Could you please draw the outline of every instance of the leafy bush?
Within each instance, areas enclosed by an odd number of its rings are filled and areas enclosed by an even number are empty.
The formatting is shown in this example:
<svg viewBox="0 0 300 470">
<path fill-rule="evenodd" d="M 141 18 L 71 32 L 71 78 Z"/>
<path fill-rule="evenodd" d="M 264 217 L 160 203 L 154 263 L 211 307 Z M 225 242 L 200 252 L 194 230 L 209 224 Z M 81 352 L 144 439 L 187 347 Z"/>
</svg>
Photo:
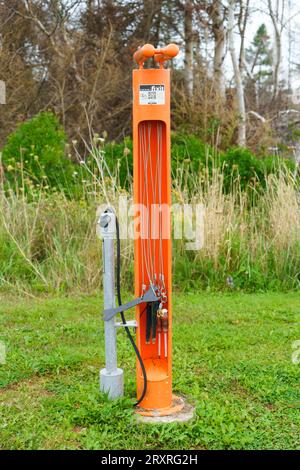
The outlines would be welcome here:
<svg viewBox="0 0 300 470">
<path fill-rule="evenodd" d="M 294 164 L 292 160 L 284 158 L 271 156 L 258 158 L 248 148 L 230 147 L 227 152 L 217 153 L 216 150 L 206 144 L 200 139 L 194 135 L 187 135 L 180 133 L 172 133 L 172 156 L 171 160 L 173 175 L 175 179 L 178 169 L 185 167 L 192 173 L 196 173 L 203 168 L 207 168 L 211 172 L 212 168 L 221 167 L 224 178 L 224 191 L 229 192 L 233 180 L 239 178 L 242 190 L 255 185 L 258 183 L 264 187 L 266 175 L 273 173 L 277 174 L 280 168 L 283 166 L 290 170 L 294 170 Z M 133 167 L 132 140 L 128 137 L 121 143 L 112 142 L 105 144 L 104 149 L 106 162 L 109 168 L 113 173 L 117 167 L 118 173 L 119 183 L 121 187 L 128 187 L 127 183 L 131 181 Z"/>
<path fill-rule="evenodd" d="M 207 156 L 211 154 L 206 144 L 203 143 L 200 139 L 193 135 L 187 135 L 176 133 L 172 133 L 172 158 L 171 160 L 173 173 L 176 174 L 177 168 L 183 165 L 188 165 L 190 170 L 197 171 L 207 164 Z M 131 180 L 133 171 L 133 144 L 132 139 L 127 137 L 122 143 L 110 142 L 105 144 L 104 149 L 106 162 L 109 168 L 113 173 L 117 167 L 118 173 L 119 183 L 121 187 L 126 187 Z"/>
<path fill-rule="evenodd" d="M 264 175 L 262 162 L 255 157 L 249 149 L 245 148 L 237 148 L 239 147 L 229 149 L 226 154 L 222 155 L 221 159 L 221 163 L 223 170 L 225 187 L 227 190 L 230 186 L 232 178 L 239 176 L 242 189 L 245 189 L 249 184 L 252 185 L 256 182 L 264 180 Z"/>
<path fill-rule="evenodd" d="M 264 157 L 261 161 L 264 172 L 264 174 L 278 174 L 279 171 L 282 167 L 283 166 L 290 171 L 294 172 L 295 168 L 295 163 L 292 159 L 287 156 L 291 154 L 289 150 L 289 154 L 287 154 L 285 159 L 283 156 L 277 156 L 271 155 Z"/>
<path fill-rule="evenodd" d="M 172 168 L 175 172 L 177 167 L 185 163 L 189 164 L 191 170 L 196 171 L 203 167 L 207 164 L 207 157 L 212 154 L 211 149 L 207 145 L 194 135 L 186 135 L 174 133 L 172 135 Z"/>
<path fill-rule="evenodd" d="M 83 193 L 83 187 L 79 184 L 80 180 L 85 181 L 87 185 L 94 186 L 99 168 L 98 156 L 93 155 L 86 159 L 86 165 L 74 165 L 66 155 L 66 136 L 56 116 L 49 112 L 43 112 L 28 121 L 23 123 L 10 135 L 2 151 L 6 182 L 11 186 L 39 186 L 57 188 L 80 198 Z M 266 174 L 276 173 L 283 163 L 291 170 L 293 166 L 293 161 L 287 159 L 270 157 L 258 158 L 248 149 L 242 148 L 229 148 L 226 153 L 219 153 L 196 136 L 173 132 L 171 136 L 172 142 L 172 168 L 173 176 L 175 180 L 183 169 L 192 174 L 196 174 L 204 168 L 211 174 L 213 168 L 221 168 L 224 179 L 224 192 L 229 193 L 233 181 L 238 178 L 242 189 L 259 184 L 264 188 Z M 129 189 L 132 183 L 133 163 L 133 146 L 132 139 L 127 137 L 120 143 L 113 142 L 101 143 L 101 148 L 98 148 L 98 143 L 93 142 L 94 153 L 103 159 L 101 165 L 105 176 L 115 175 L 117 183 L 120 187 Z"/>
<path fill-rule="evenodd" d="M 6 181 L 14 187 L 17 186 L 40 185 L 52 187 L 58 187 L 61 189 L 68 189 L 72 181 L 72 175 L 74 170 L 74 166 L 69 158 L 65 155 L 66 135 L 56 116 L 49 112 L 42 112 L 31 119 L 23 123 L 9 136 L 5 145 L 2 151 L 2 162 L 4 166 Z"/>
</svg>

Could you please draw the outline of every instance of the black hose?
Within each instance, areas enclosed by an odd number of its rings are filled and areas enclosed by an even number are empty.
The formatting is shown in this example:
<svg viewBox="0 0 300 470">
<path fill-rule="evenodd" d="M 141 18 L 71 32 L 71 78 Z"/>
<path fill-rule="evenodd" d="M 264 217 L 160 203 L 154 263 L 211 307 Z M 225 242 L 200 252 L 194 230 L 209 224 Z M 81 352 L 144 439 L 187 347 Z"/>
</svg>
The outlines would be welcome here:
<svg viewBox="0 0 300 470">
<path fill-rule="evenodd" d="M 121 291 L 121 252 L 120 239 L 119 222 L 116 216 L 116 225 L 117 247 L 117 269 L 116 274 L 117 296 L 119 306 L 123 305 L 122 304 Z M 142 392 L 141 396 L 138 400 L 133 406 L 137 406 L 141 403 L 145 396 L 147 391 L 147 376 L 145 367 L 141 356 L 138 348 L 130 331 L 126 325 L 125 330 L 130 341 L 132 345 L 140 365 L 142 371 L 144 382 L 143 392 Z M 124 312 L 120 312 L 121 317 L 123 324 L 126 324 L 126 320 L 125 317 Z"/>
</svg>

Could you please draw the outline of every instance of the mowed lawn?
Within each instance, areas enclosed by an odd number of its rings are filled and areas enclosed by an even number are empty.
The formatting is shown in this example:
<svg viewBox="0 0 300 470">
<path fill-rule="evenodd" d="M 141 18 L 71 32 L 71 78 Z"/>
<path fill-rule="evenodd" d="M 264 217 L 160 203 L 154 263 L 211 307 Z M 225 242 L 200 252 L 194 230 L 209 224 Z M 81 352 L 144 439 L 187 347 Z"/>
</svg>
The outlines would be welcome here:
<svg viewBox="0 0 300 470">
<path fill-rule="evenodd" d="M 125 399 L 109 402 L 99 391 L 98 372 L 104 363 L 103 324 L 101 318 L 102 300 L 95 297 L 40 298 L 27 300 L 1 297 L 0 310 L 0 341 L 5 342 L 7 349 L 6 365 L 0 365 L 0 449 L 300 449 L 300 365 L 292 364 L 293 342 L 300 339 L 300 293 L 280 294 L 175 294 L 174 296 L 174 369 L 174 392 L 185 396 L 197 408 L 194 420 L 184 424 L 143 425 L 136 422 L 133 406 L 135 390 L 135 362 L 131 346 L 122 330 L 118 332 L 119 364 L 125 371 Z"/>
</svg>

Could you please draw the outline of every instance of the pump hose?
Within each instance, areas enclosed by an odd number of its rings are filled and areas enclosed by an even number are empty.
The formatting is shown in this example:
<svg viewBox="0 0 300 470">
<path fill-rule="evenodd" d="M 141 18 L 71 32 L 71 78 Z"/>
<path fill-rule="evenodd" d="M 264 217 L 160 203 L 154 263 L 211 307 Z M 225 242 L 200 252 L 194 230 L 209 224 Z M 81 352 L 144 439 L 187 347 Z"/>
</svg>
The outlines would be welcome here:
<svg viewBox="0 0 300 470">
<path fill-rule="evenodd" d="M 116 275 L 117 297 L 119 306 L 123 305 L 122 304 L 121 289 L 121 248 L 120 237 L 119 222 L 116 216 L 116 227 L 117 249 L 117 266 Z M 129 329 L 126 325 L 125 330 L 134 350 L 140 365 L 142 371 L 144 382 L 143 392 L 138 400 L 133 406 L 138 406 L 142 401 L 146 395 L 147 387 L 147 376 L 146 371 L 143 360 L 140 354 L 139 350 Z M 120 313 L 123 324 L 126 324 L 125 316 L 123 311 Z"/>
</svg>

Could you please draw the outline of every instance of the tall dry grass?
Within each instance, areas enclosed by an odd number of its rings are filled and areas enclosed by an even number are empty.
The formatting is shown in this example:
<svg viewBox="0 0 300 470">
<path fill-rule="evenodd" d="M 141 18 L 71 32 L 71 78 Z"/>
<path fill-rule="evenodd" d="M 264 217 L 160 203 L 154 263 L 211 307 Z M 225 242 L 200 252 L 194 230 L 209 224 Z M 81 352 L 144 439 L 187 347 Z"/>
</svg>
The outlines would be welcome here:
<svg viewBox="0 0 300 470">
<path fill-rule="evenodd" d="M 203 204 L 205 208 L 204 222 L 204 247 L 197 252 L 185 251 L 185 240 L 175 240 L 173 246 L 174 286 L 182 289 L 197 288 L 258 290 L 263 289 L 297 289 L 300 284 L 300 203 L 298 183 L 290 172 L 284 169 L 266 179 L 265 188 L 252 188 L 242 192 L 238 178 L 233 180 L 231 192 L 224 191 L 224 177 L 220 168 L 216 168 L 211 172 L 205 170 L 198 174 L 190 174 L 187 168 L 181 168 L 173 177 L 173 202 L 183 204 L 189 202 Z M 118 186 L 117 164 L 115 175 L 108 174 L 105 165 L 105 157 L 101 150 L 93 149 L 94 157 L 97 162 L 98 171 L 88 180 L 81 180 L 81 198 L 73 199 L 61 192 L 52 192 L 42 187 L 32 189 L 29 195 L 22 187 L 13 191 L 2 188 L 0 195 L 0 285 L 2 289 L 33 295 L 38 291 L 47 292 L 71 291 L 93 292 L 100 288 L 102 276 L 101 242 L 96 235 L 96 212 L 99 204 L 108 204 L 117 208 L 120 195 L 131 197 L 131 188 L 126 191 Z M 122 276 L 124 287 L 131 290 L 133 273 L 133 242 L 125 239 L 122 243 Z"/>
</svg>

